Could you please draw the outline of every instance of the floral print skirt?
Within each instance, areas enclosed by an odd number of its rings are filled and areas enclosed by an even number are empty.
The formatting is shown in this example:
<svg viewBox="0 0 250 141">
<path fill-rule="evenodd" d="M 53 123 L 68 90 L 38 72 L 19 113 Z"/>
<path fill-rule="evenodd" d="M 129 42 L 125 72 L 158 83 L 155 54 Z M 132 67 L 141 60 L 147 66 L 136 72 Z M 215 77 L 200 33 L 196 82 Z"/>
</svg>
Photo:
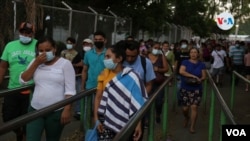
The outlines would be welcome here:
<svg viewBox="0 0 250 141">
<path fill-rule="evenodd" d="M 202 91 L 198 89 L 199 90 L 188 90 L 181 88 L 180 91 L 180 98 L 181 102 L 180 100 L 182 106 L 186 106 L 195 105 L 199 106 L 202 98 Z"/>
</svg>

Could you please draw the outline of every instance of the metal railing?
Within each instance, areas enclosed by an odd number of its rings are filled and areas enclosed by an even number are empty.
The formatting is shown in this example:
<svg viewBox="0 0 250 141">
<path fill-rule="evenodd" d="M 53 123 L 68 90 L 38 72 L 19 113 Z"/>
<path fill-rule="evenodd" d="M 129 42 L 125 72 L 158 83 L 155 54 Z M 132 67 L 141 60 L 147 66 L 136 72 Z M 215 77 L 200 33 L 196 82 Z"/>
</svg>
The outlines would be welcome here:
<svg viewBox="0 0 250 141">
<path fill-rule="evenodd" d="M 204 87 L 205 95 L 203 95 L 203 98 L 204 102 L 209 102 L 210 100 L 209 122 L 208 137 L 208 141 L 212 141 L 213 139 L 214 134 L 213 130 L 214 128 L 215 110 L 216 112 L 215 105 L 215 97 L 216 97 L 219 104 L 222 110 L 221 109 L 220 125 L 226 124 L 226 120 L 227 121 L 231 124 L 235 125 L 236 123 L 234 119 L 234 117 L 228 106 L 221 95 L 221 94 L 214 82 L 209 72 L 207 70 L 207 74 L 208 78 L 204 83 Z M 148 136 L 148 141 L 153 141 L 154 139 L 154 104 L 155 98 L 161 89 L 165 88 L 165 96 L 169 95 L 168 94 L 168 87 L 167 85 L 169 81 L 174 77 L 172 75 L 171 78 L 167 79 L 159 88 L 140 110 L 128 123 L 119 133 L 115 136 L 114 141 L 125 141 L 128 139 L 129 135 L 131 135 L 139 120 L 141 120 L 145 113 L 150 109 L 150 120 Z M 167 121 L 168 113 L 168 102 L 166 99 L 164 102 L 163 113 L 162 134 L 162 138 L 164 141 L 167 137 L 167 131 L 168 125 Z M 211 100 L 207 99 L 207 81 L 209 81 L 212 87 L 211 96 L 210 94 L 210 99 Z M 174 89 L 177 89 L 176 84 L 175 85 Z M 174 90 L 175 93 L 178 90 Z M 176 100 L 176 97 L 174 97 L 174 100 Z"/>
<path fill-rule="evenodd" d="M 61 101 L 45 108 L 31 112 L 28 113 L 17 118 L 7 122 L 0 126 L 0 135 L 9 132 L 18 127 L 20 127 L 37 118 L 45 115 L 66 105 L 74 102 L 81 99 L 81 98 L 92 95 L 96 90 L 96 88 L 93 88 L 93 89 L 82 91 L 71 97 L 67 99 Z M 13 92 L 10 90 L 7 91 L 2 91 L 1 90 L 0 95 L 4 95 L 7 93 L 8 94 Z M 24 87 L 21 87 L 14 90 L 15 91 L 26 89 L 32 86 L 28 86 Z"/>
<path fill-rule="evenodd" d="M 203 97 L 204 102 L 210 102 L 209 111 L 209 120 L 208 137 L 208 141 L 212 141 L 214 135 L 215 115 L 216 108 L 215 107 L 215 102 L 216 98 L 220 107 L 220 126 L 227 122 L 234 125 L 237 124 L 234 119 L 234 117 L 229 107 L 223 98 L 221 94 L 208 71 L 207 72 L 208 79 L 204 81 L 204 90 L 205 94 Z M 148 141 L 154 141 L 154 110 L 155 110 L 154 105 L 157 95 L 161 90 L 165 89 L 165 97 L 168 97 L 169 93 L 169 89 L 168 82 L 173 79 L 175 80 L 174 75 L 171 75 L 152 95 L 149 99 L 143 106 L 140 111 L 139 111 L 132 117 L 124 128 L 115 136 L 114 141 L 126 141 L 127 139 L 132 133 L 137 124 L 150 109 L 149 126 L 149 130 L 147 136 Z M 76 95 L 57 103 L 43 109 L 28 113 L 15 119 L 5 123 L 0 127 L 0 135 L 1 135 L 10 131 L 17 127 L 23 126 L 25 124 L 35 119 L 55 110 L 68 104 L 74 102 L 87 96 L 91 96 L 97 90 L 94 88 L 86 91 L 82 91 L 77 94 Z M 161 126 L 162 130 L 162 138 L 165 139 L 167 138 L 168 120 L 168 114 L 169 104 L 167 98 L 164 98 L 167 100 L 164 100 L 162 118 L 163 118 Z M 14 91 L 20 91 L 24 89 L 30 88 L 33 86 L 26 86 L 10 90 L 0 91 L 0 96 L 4 96 L 7 93 L 14 93 Z M 207 87 L 207 80 L 212 87 L 211 92 L 210 99 L 207 99 L 207 92 L 209 91 Z M 236 75 L 240 77 L 247 82 L 250 82 L 236 72 L 232 72 Z M 89 112 L 86 117 L 88 120 L 91 119 L 91 113 Z M 172 92 L 176 93 L 177 91 L 176 83 L 175 82 L 174 91 Z M 84 106 L 90 106 L 91 102 Z M 91 128 L 89 124 L 87 128 Z M 175 102 L 176 98 L 173 99 Z M 235 97 L 230 97 L 233 99 Z M 230 101 L 233 102 L 235 101 L 233 100 Z M 231 103 L 232 107 L 233 103 Z"/>
<path fill-rule="evenodd" d="M 153 141 L 154 139 L 154 109 L 155 111 L 154 105 L 157 95 L 162 89 L 166 88 L 165 91 L 165 97 L 167 97 L 168 93 L 167 94 L 168 82 L 173 79 L 173 75 L 171 75 L 168 79 L 163 82 L 159 87 L 152 95 L 148 100 L 143 106 L 140 111 L 137 112 L 129 121 L 125 127 L 123 127 L 121 131 L 117 134 L 113 140 L 114 141 L 127 141 L 130 136 L 134 130 L 137 124 L 150 109 L 149 127 L 148 138 L 149 141 Z M 168 109 L 168 101 L 166 100 L 164 100 L 163 111 L 163 122 L 162 126 L 163 130 L 163 136 L 166 137 L 167 123 L 167 112 L 169 112 L 165 109 Z"/>
<path fill-rule="evenodd" d="M 208 70 L 207 71 L 208 81 L 209 81 L 212 87 L 210 103 L 210 107 L 209 116 L 210 114 L 209 121 L 209 126 L 208 137 L 208 141 L 213 141 L 214 129 L 215 109 L 216 111 L 215 104 L 215 95 L 217 99 L 220 107 L 223 110 L 220 110 L 220 125 L 222 125 L 226 123 L 227 120 L 230 124 L 236 125 L 236 123 L 234 119 L 234 117 L 229 107 L 223 98 L 220 92 L 214 82 Z M 220 133 L 220 141 L 222 138 L 222 133 Z"/>
</svg>

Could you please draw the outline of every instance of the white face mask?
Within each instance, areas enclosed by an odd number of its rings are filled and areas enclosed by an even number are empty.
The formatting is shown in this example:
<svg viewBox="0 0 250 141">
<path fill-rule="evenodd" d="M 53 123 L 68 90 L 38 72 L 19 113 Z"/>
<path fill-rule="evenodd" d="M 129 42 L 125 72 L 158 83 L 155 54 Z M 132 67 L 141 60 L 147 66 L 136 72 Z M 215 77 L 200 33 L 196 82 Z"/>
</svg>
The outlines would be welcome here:
<svg viewBox="0 0 250 141">
<path fill-rule="evenodd" d="M 160 50 L 156 49 L 152 49 L 152 54 L 156 55 L 160 54 Z"/>
<path fill-rule="evenodd" d="M 86 52 L 92 49 L 91 48 L 90 46 L 89 46 L 83 46 L 83 50 Z"/>
<path fill-rule="evenodd" d="M 23 36 L 24 35 L 19 35 L 19 39 L 21 43 L 26 44 L 30 43 L 32 39 L 31 37 Z"/>
<path fill-rule="evenodd" d="M 182 48 L 184 49 L 187 48 L 187 44 L 182 44 L 181 47 Z"/>
<path fill-rule="evenodd" d="M 66 48 L 68 49 L 72 49 L 73 47 L 73 45 L 71 44 L 66 44 Z"/>
<path fill-rule="evenodd" d="M 47 61 L 49 61 L 53 60 L 55 56 L 53 52 L 54 51 L 49 51 L 47 52 L 46 53 L 46 57 Z M 39 55 L 43 54 L 41 53 L 43 52 L 39 52 Z"/>
</svg>

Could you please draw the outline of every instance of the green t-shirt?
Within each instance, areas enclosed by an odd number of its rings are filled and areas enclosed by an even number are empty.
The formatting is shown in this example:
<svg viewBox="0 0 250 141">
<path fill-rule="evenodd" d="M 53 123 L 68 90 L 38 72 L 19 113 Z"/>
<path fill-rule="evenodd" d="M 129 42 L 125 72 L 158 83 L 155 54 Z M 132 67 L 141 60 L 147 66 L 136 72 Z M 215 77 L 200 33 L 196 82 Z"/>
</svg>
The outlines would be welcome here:
<svg viewBox="0 0 250 141">
<path fill-rule="evenodd" d="M 36 54 L 35 51 L 35 46 L 37 42 L 36 38 L 35 40 L 34 38 L 31 43 L 27 45 L 22 44 L 19 40 L 16 40 L 8 43 L 5 48 L 1 57 L 1 59 L 8 62 L 9 64 L 9 75 L 10 77 L 8 87 L 9 89 L 19 87 L 22 85 L 19 82 L 19 77 L 20 73 L 24 71 L 32 60 L 34 59 Z M 30 82 L 30 84 L 32 83 L 34 82 Z"/>
</svg>

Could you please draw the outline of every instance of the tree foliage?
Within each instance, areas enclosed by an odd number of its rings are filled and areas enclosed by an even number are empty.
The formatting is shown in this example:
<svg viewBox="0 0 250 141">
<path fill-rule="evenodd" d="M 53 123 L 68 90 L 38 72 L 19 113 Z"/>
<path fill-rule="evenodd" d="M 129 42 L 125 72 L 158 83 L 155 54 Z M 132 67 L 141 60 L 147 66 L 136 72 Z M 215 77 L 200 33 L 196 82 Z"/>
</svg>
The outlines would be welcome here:
<svg viewBox="0 0 250 141">
<path fill-rule="evenodd" d="M 121 1 L 113 0 L 64 0 L 64 1 L 77 10 L 89 11 L 88 6 L 90 6 L 96 10 L 101 14 L 109 14 L 107 10 L 111 10 L 112 11 L 121 17 L 131 18 L 133 22 L 133 32 L 134 36 L 138 30 L 147 31 L 152 33 L 156 32 L 160 32 L 167 22 L 170 23 L 191 28 L 194 32 L 194 34 L 202 36 L 209 36 L 210 33 L 216 33 L 227 34 L 233 30 L 225 31 L 220 30 L 216 25 L 214 20 L 214 16 L 219 13 L 225 11 L 230 11 L 234 16 L 236 21 L 240 23 L 244 23 L 250 15 L 250 7 L 249 9 L 250 0 L 245 0 L 231 1 L 233 5 L 229 6 L 227 4 L 227 0 L 156 0 L 119 0 Z M 43 30 L 44 15 L 43 10 L 37 7 L 38 4 L 42 4 L 59 7 L 62 7 L 61 1 L 53 0 L 22 0 L 24 3 L 26 14 L 26 19 L 22 19 L 33 22 L 31 23 L 36 23 L 37 31 Z M 13 38 L 13 30 L 11 25 L 13 25 L 13 19 L 5 17 L 12 17 L 13 13 L 13 3 L 9 0 L 1 0 L 0 7 L 0 27 L 2 32 L 0 34 L 0 45 L 2 48 L 5 43 Z"/>
</svg>

